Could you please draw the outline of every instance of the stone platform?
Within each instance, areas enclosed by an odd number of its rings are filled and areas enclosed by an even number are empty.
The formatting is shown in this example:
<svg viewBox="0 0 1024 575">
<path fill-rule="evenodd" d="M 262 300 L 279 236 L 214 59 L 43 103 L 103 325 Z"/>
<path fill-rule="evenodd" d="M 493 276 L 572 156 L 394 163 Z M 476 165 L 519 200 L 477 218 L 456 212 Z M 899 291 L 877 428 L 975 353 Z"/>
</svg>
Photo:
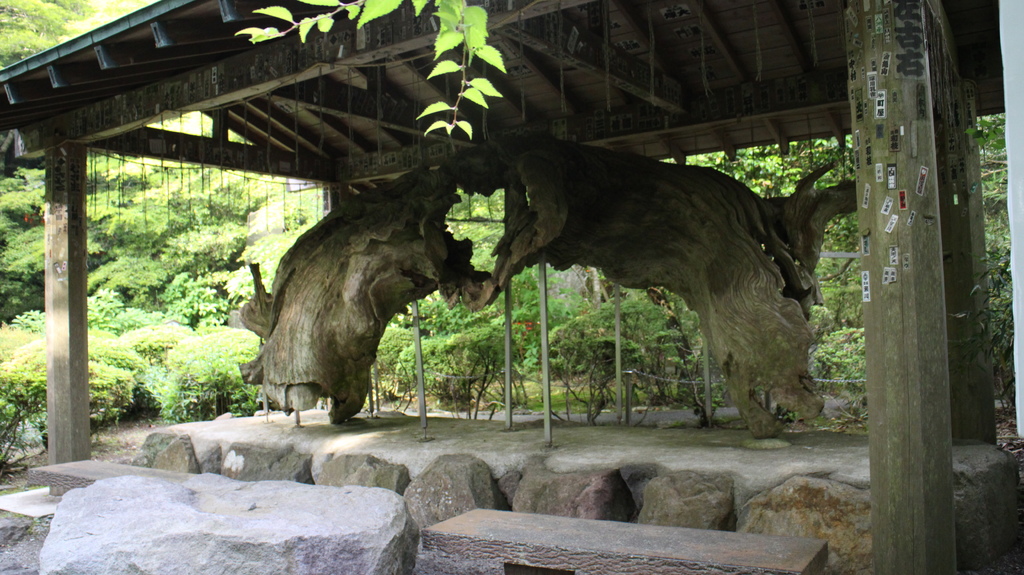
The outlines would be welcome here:
<svg viewBox="0 0 1024 575">
<path fill-rule="evenodd" d="M 781 441 L 753 441 L 745 430 L 652 429 L 611 426 L 556 426 L 553 447 L 547 447 L 537 423 L 509 433 L 501 422 L 430 418 L 425 442 L 417 418 L 404 416 L 356 419 L 339 426 L 329 425 L 325 412 L 309 411 L 302 414 L 302 428 L 284 415 L 232 419 L 172 426 L 152 434 L 134 464 L 176 471 L 211 472 L 242 480 L 286 479 L 309 483 L 386 487 L 403 494 L 414 518 L 423 528 L 475 508 L 510 509 L 521 512 L 826 539 L 829 543 L 829 574 L 869 574 L 871 556 L 868 437 L 821 432 L 786 434 Z M 1016 494 L 1018 475 L 1016 462 L 1011 455 L 984 444 L 959 444 L 954 447 L 959 568 L 977 569 L 1007 551 L 1017 537 Z"/>
</svg>

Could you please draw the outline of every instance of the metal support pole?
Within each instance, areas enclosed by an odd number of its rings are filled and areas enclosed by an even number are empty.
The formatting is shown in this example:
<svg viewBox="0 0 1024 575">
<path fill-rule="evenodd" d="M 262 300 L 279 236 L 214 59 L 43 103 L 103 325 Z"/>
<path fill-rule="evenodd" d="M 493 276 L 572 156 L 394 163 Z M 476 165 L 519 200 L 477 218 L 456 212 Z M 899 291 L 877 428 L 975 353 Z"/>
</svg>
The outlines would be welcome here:
<svg viewBox="0 0 1024 575">
<path fill-rule="evenodd" d="M 622 367 L 621 344 L 621 289 L 619 284 L 615 284 L 614 289 L 615 339 L 615 353 L 616 401 L 617 423 L 621 425 L 623 421 L 623 390 Z"/>
<path fill-rule="evenodd" d="M 302 427 L 301 425 L 301 421 L 300 410 L 296 409 L 295 410 L 295 423 L 296 427 Z"/>
<path fill-rule="evenodd" d="M 265 413 L 266 423 L 270 423 L 270 416 L 269 401 L 267 391 L 267 384 L 265 380 L 262 385 L 263 397 L 263 408 Z"/>
<path fill-rule="evenodd" d="M 546 258 L 542 251 L 538 263 L 540 316 L 541 332 L 541 356 L 544 414 L 544 432 L 546 444 L 550 447 L 553 443 L 551 413 L 551 389 L 549 361 L 548 316 Z"/>
<path fill-rule="evenodd" d="M 704 387 L 704 405 L 705 413 L 708 423 L 709 427 L 712 421 L 714 412 L 713 401 L 711 375 L 711 347 L 709 338 L 705 335 L 703 346 L 703 365 Z"/>
<path fill-rule="evenodd" d="M 368 414 L 371 418 L 374 413 L 374 397 L 373 374 L 373 370 L 368 376 L 369 381 L 368 382 Z M 375 362 L 373 367 L 374 371 L 376 367 L 376 363 Z"/>
<path fill-rule="evenodd" d="M 415 360 L 415 364 L 417 385 L 418 407 L 423 440 L 427 440 L 427 423 L 423 359 L 421 342 L 420 319 L 418 307 L 418 301 L 412 301 Z"/>
<path fill-rule="evenodd" d="M 378 411 L 382 410 L 382 405 L 381 405 L 379 384 L 380 380 L 379 371 L 379 367 L 377 361 L 373 365 L 373 393 L 376 398 L 376 406 Z M 371 411 L 371 416 L 375 416 Z"/>
<path fill-rule="evenodd" d="M 512 306 L 511 281 L 504 292 L 505 313 L 504 338 L 505 366 L 505 386 L 504 390 L 505 412 L 505 430 L 511 430 L 513 425 L 512 412 L 512 386 L 513 382 L 512 375 Z"/>
<path fill-rule="evenodd" d="M 630 426 L 631 424 L 632 401 L 633 397 L 633 383 L 635 374 L 631 373 L 629 377 L 626 381 L 626 390 L 625 413 L 624 421 L 626 426 Z"/>
</svg>

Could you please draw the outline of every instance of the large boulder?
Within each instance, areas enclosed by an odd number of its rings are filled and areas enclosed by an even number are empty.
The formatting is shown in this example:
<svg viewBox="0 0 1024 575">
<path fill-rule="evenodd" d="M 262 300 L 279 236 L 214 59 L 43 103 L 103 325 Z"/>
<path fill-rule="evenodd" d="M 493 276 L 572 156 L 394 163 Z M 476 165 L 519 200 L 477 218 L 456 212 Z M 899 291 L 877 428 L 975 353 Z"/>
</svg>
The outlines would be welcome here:
<svg viewBox="0 0 1024 575">
<path fill-rule="evenodd" d="M 200 465 L 189 435 L 176 433 L 169 431 L 158 431 L 149 434 L 139 452 L 132 462 L 133 465 L 186 473 L 200 473 Z"/>
<path fill-rule="evenodd" d="M 442 455 L 429 464 L 425 470 L 412 480 L 405 492 L 405 498 L 411 514 L 422 529 L 477 508 L 507 510 L 507 502 L 498 488 L 487 464 L 474 456 L 459 454 L 455 455 Z"/>
<path fill-rule="evenodd" d="M 157 479 L 128 476 L 98 481 L 93 486 L 68 492 L 60 503 L 39 558 L 41 575 L 197 575 L 229 572 L 233 575 L 327 575 L 341 572 L 378 575 L 411 574 L 418 542 L 418 532 L 400 496 L 387 490 L 357 487 L 341 488 L 305 485 L 284 481 L 245 483 L 206 473 L 179 485 Z"/>
<path fill-rule="evenodd" d="M 829 554 L 827 573 L 833 575 L 868 575 L 872 573 L 872 548 L 869 492 L 836 481 L 800 476 L 795 476 L 779 486 L 758 495 L 749 502 L 739 518 L 738 531 L 743 532 L 816 538 L 828 540 Z"/>
<path fill-rule="evenodd" d="M 526 468 L 516 490 L 513 502 L 513 511 L 590 519 L 628 521 L 635 512 L 635 506 L 631 492 L 618 470 L 592 471 L 560 474 L 554 473 L 539 465 L 533 465 Z"/>
<path fill-rule="evenodd" d="M 692 472 L 683 471 L 656 477 L 649 481 L 644 492 L 644 503 L 638 518 L 638 523 L 710 530 L 732 530 L 735 525 L 733 485 L 732 479 L 727 476 L 707 476 Z"/>
<path fill-rule="evenodd" d="M 404 493 L 410 482 L 410 477 L 408 469 L 405 465 L 391 463 L 368 454 L 344 454 L 333 457 L 324 463 L 315 478 L 315 483 L 319 485 L 341 486 L 354 485 L 384 488 L 394 491 L 400 495 Z"/>
<path fill-rule="evenodd" d="M 308 454 L 298 453 L 288 446 L 271 448 L 242 443 L 232 443 L 223 457 L 221 468 L 221 474 L 232 479 L 244 481 L 286 480 L 302 483 L 313 483 L 311 469 L 312 457 Z"/>
<path fill-rule="evenodd" d="M 984 567 L 1005 553 L 1014 545 L 1018 532 L 1017 501 L 1017 488 L 1019 481 L 1019 468 L 1016 460 L 1012 455 L 993 446 L 980 443 L 972 445 L 958 445 L 954 452 L 953 465 L 957 567 L 961 570 L 976 570 Z"/>
</svg>

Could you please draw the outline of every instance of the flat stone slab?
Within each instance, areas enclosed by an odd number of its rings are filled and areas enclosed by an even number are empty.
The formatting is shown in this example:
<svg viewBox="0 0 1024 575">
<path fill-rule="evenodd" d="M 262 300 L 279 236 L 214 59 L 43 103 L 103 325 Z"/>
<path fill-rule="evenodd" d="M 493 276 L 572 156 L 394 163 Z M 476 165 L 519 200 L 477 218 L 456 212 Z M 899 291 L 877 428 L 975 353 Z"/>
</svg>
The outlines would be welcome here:
<svg viewBox="0 0 1024 575">
<path fill-rule="evenodd" d="M 51 465 L 30 469 L 27 480 L 28 485 L 47 485 L 51 496 L 60 496 L 72 489 L 90 486 L 98 480 L 124 476 L 137 476 L 161 479 L 175 483 L 183 483 L 196 475 L 192 474 L 98 461 L 78 461 L 74 462 Z"/>
<path fill-rule="evenodd" d="M 0 496 L 0 510 L 35 518 L 53 515 L 60 501 L 60 497 L 50 496 L 48 487 Z"/>
<path fill-rule="evenodd" d="M 242 417 L 219 421 L 179 424 L 167 428 L 174 433 L 189 435 L 199 459 L 220 453 L 227 454 L 232 443 L 238 442 L 270 448 L 290 448 L 313 456 L 312 476 L 319 477 L 324 461 L 334 454 L 369 454 L 406 466 L 411 477 L 417 477 L 438 456 L 452 454 L 472 454 L 487 463 L 496 478 L 524 468 L 528 462 L 540 459 L 548 470 L 557 473 L 621 468 L 633 464 L 657 463 L 663 472 L 682 471 L 729 474 L 734 478 L 735 497 L 740 504 L 796 475 L 813 475 L 867 488 L 869 484 L 868 437 L 821 432 L 784 434 L 791 446 L 772 450 L 753 450 L 742 445 L 751 437 L 747 430 L 658 429 L 617 426 L 556 426 L 553 431 L 555 448 L 546 447 L 542 428 L 526 428 L 509 434 L 501 421 L 430 418 L 427 433 L 434 440 L 422 443 L 418 417 L 356 418 L 340 425 L 329 424 L 325 410 L 302 411 L 302 427 L 295 427 L 294 417 L 273 413 L 268 424 L 264 417 Z"/>
<path fill-rule="evenodd" d="M 815 575 L 823 573 L 827 558 L 827 544 L 822 540 L 610 522 L 478 509 L 440 523 L 421 531 L 422 545 L 416 568 L 417 575 L 500 575 L 508 572 L 505 565 L 567 571 L 576 575 L 598 575 L 619 573 L 728 575 Z"/>
</svg>

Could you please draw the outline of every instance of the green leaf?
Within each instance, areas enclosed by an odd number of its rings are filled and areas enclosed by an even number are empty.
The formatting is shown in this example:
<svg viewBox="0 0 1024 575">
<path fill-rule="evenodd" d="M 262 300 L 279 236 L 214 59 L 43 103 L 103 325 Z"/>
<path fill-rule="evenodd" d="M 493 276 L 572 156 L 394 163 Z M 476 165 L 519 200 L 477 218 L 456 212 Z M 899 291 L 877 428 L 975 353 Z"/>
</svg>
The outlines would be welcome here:
<svg viewBox="0 0 1024 575">
<path fill-rule="evenodd" d="M 472 132 L 472 125 L 467 121 L 463 120 L 455 123 L 460 128 L 467 134 L 470 139 L 473 137 Z"/>
<path fill-rule="evenodd" d="M 507 73 L 501 52 L 492 46 L 486 45 L 476 49 L 475 55 L 487 63 L 504 73 Z"/>
<path fill-rule="evenodd" d="M 465 36 L 467 47 L 472 50 L 476 50 L 486 45 L 489 33 L 485 28 L 473 26 L 465 29 Z"/>
<path fill-rule="evenodd" d="M 448 123 L 444 121 L 440 120 L 434 122 L 424 133 L 428 133 L 436 129 L 442 128 L 446 128 L 450 134 L 451 129 Z"/>
<path fill-rule="evenodd" d="M 312 5 L 321 6 L 329 6 L 333 7 L 341 5 L 339 4 L 341 3 L 337 0 L 298 0 L 301 2 Z"/>
<path fill-rule="evenodd" d="M 250 27 L 239 31 L 235 33 L 235 36 L 246 34 L 251 35 L 250 41 L 254 43 L 261 41 L 266 38 L 266 34 L 263 28 Z"/>
<path fill-rule="evenodd" d="M 307 38 L 308 34 L 313 27 L 316 23 L 316 21 L 312 19 L 305 19 L 299 23 L 299 34 L 301 42 L 305 43 Z"/>
<path fill-rule="evenodd" d="M 253 10 L 254 13 L 267 15 L 294 23 L 294 19 L 291 12 L 287 8 L 279 6 L 272 6 L 270 7 Z"/>
<path fill-rule="evenodd" d="M 395 11 L 400 5 L 403 0 L 366 0 L 363 6 L 357 27 L 363 27 L 366 23 Z"/>
<path fill-rule="evenodd" d="M 431 104 L 416 118 L 417 120 L 427 115 L 443 111 L 449 111 L 453 108 L 444 102 L 436 102 Z"/>
<path fill-rule="evenodd" d="M 462 44 L 464 37 L 460 32 L 450 31 L 439 34 L 435 42 L 435 59 L 437 59 L 445 52 Z"/>
<path fill-rule="evenodd" d="M 429 2 L 429 0 L 412 0 L 415 12 L 415 16 L 419 17 L 422 11 Z"/>
<path fill-rule="evenodd" d="M 466 25 L 486 29 L 488 15 L 485 9 L 479 6 L 469 6 L 464 9 L 463 15 L 463 19 Z"/>
<path fill-rule="evenodd" d="M 330 31 L 334 24 L 334 18 L 324 18 L 317 20 L 317 29 L 322 33 L 326 33 Z"/>
<path fill-rule="evenodd" d="M 444 60 L 439 62 L 428 76 L 428 79 L 438 75 L 456 72 L 460 71 L 462 68 L 457 62 L 450 60 Z"/>
<path fill-rule="evenodd" d="M 474 88 L 469 88 L 463 92 L 463 96 L 467 99 L 485 108 L 489 108 L 489 107 L 483 94 L 478 89 Z"/>
<path fill-rule="evenodd" d="M 361 6 L 357 5 L 353 5 L 351 6 L 347 6 L 346 9 L 349 19 L 353 20 L 357 19 L 361 11 Z"/>
<path fill-rule="evenodd" d="M 493 97 L 502 97 L 502 94 L 496 89 L 490 81 L 484 78 L 476 78 L 468 82 L 470 86 L 479 90 L 485 95 Z"/>
</svg>

